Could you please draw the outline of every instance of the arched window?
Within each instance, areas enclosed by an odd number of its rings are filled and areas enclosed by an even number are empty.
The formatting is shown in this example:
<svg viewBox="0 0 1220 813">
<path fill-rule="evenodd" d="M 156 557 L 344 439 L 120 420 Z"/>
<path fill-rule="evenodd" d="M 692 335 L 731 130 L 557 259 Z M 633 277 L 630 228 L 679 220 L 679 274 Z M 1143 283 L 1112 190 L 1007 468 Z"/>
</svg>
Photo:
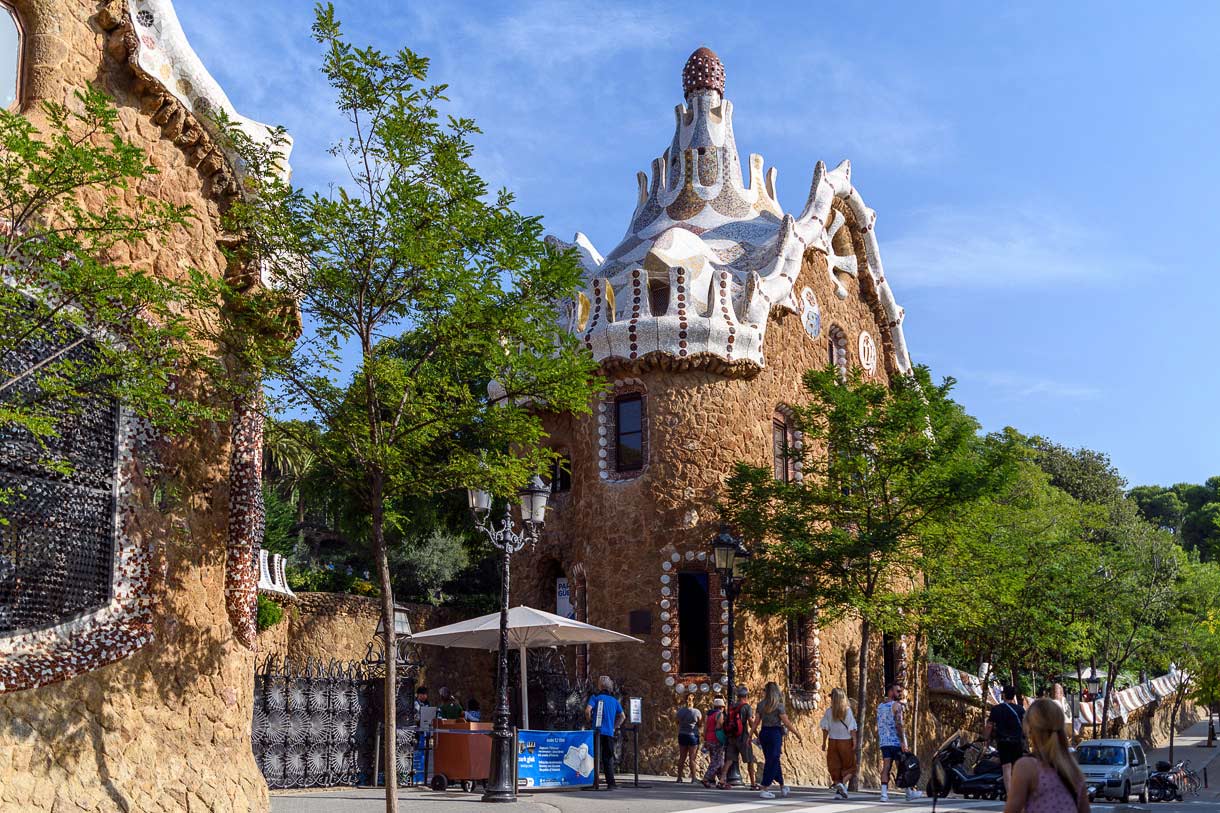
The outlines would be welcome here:
<svg viewBox="0 0 1220 813">
<path fill-rule="evenodd" d="M 635 471 L 642 469 L 644 462 L 643 435 L 643 397 L 638 393 L 632 393 L 615 398 L 615 430 L 616 470 L 620 472 Z"/>
<path fill-rule="evenodd" d="M 552 494 L 566 493 L 571 490 L 572 478 L 572 463 L 571 454 L 563 450 L 553 462 L 550 485 Z"/>
<path fill-rule="evenodd" d="M 648 409 L 648 396 L 643 382 L 635 378 L 615 380 L 613 391 L 597 405 L 598 425 L 598 453 L 597 464 L 601 480 L 619 481 L 637 478 L 647 468 L 649 452 Z"/>
<path fill-rule="evenodd" d="M 702 571 L 678 572 L 678 588 L 679 672 L 683 674 L 706 674 L 711 672 L 710 601 L 709 574 Z"/>
<path fill-rule="evenodd" d="M 816 625 L 810 615 L 789 618 L 787 623 L 788 635 L 788 681 L 792 688 L 804 691 L 813 691 L 818 681 L 818 670 L 820 657 L 818 651 Z"/>
<path fill-rule="evenodd" d="M 24 32 L 15 11 L 6 3 L 0 1 L 0 107 L 12 109 L 19 105 L 22 87 Z"/>
<path fill-rule="evenodd" d="M 650 309 L 652 316 L 656 317 L 665 315 L 669 309 L 670 299 L 670 288 L 667 282 L 659 280 L 651 280 L 649 283 L 649 297 Z"/>
<path fill-rule="evenodd" d="M 774 478 L 782 482 L 791 482 L 791 461 L 790 456 L 791 436 L 784 416 L 776 414 L 772 422 L 772 453 Z"/>
</svg>

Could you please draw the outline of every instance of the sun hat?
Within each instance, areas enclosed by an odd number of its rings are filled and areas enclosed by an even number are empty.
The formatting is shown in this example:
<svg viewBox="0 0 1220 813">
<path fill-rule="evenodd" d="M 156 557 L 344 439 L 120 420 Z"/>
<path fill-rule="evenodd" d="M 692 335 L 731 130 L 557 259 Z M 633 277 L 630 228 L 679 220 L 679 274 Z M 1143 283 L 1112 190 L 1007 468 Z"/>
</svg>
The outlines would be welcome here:
<svg viewBox="0 0 1220 813">
<path fill-rule="evenodd" d="M 714 699 L 712 703 L 713 707 L 723 708 L 726 704 L 723 698 L 718 697 Z"/>
</svg>

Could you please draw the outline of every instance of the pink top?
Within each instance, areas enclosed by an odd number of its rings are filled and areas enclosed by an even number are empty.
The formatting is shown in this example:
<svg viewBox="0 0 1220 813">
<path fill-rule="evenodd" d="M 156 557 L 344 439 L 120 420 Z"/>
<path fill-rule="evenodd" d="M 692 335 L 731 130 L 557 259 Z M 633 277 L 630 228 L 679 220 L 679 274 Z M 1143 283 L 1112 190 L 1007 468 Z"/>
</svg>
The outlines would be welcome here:
<svg viewBox="0 0 1220 813">
<path fill-rule="evenodd" d="M 1069 793 L 1063 781 L 1055 769 L 1040 759 L 1034 758 L 1037 765 L 1038 775 L 1037 787 L 1030 793 L 1026 801 L 1025 813 L 1075 813 L 1078 805 L 1077 798 Z"/>
</svg>

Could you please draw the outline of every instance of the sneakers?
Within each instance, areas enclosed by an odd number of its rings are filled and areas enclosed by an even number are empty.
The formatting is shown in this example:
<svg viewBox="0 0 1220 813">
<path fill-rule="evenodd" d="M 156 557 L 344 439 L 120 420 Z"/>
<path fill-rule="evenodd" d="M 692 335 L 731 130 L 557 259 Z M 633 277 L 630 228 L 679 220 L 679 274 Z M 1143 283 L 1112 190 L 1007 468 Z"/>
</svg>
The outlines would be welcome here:
<svg viewBox="0 0 1220 813">
<path fill-rule="evenodd" d="M 767 799 L 775 799 L 775 794 L 768 790 L 764 790 L 759 793 L 760 798 Z"/>
<path fill-rule="evenodd" d="M 909 802 L 923 797 L 923 793 L 913 788 L 908 788 L 905 793 L 905 801 Z"/>
<path fill-rule="evenodd" d="M 880 793 L 880 801 L 884 802 L 889 801 L 888 790 L 888 785 L 882 785 Z"/>
<path fill-rule="evenodd" d="M 847 790 L 844 784 L 840 782 L 834 785 L 833 789 L 837 798 L 843 799 L 845 800 L 849 798 Z"/>
<path fill-rule="evenodd" d="M 782 797 L 788 797 L 790 792 L 790 788 L 786 785 L 782 785 L 780 791 Z"/>
</svg>

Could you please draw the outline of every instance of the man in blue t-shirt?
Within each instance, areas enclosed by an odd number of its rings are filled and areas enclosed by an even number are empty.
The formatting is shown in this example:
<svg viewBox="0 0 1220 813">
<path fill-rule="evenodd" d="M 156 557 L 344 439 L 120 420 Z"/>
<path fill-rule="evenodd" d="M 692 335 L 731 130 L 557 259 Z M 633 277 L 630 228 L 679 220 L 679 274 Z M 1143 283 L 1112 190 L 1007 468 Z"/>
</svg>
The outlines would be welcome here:
<svg viewBox="0 0 1220 813">
<path fill-rule="evenodd" d="M 616 729 L 625 719 L 621 703 L 611 694 L 614 684 L 608 676 L 602 675 L 598 681 L 599 693 L 590 697 L 586 710 L 586 718 L 598 733 L 601 764 L 606 783 L 606 790 L 614 790 L 616 786 L 614 770 L 614 750 Z"/>
</svg>

